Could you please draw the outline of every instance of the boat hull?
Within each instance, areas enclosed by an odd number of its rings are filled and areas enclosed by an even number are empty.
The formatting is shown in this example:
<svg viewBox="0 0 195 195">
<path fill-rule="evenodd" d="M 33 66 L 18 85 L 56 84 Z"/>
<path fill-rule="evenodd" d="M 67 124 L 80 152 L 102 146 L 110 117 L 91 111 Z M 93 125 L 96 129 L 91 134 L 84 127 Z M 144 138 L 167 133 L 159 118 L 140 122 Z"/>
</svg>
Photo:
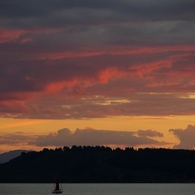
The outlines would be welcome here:
<svg viewBox="0 0 195 195">
<path fill-rule="evenodd" d="M 64 191 L 60 190 L 53 190 L 52 193 L 55 194 L 60 194 Z"/>
</svg>

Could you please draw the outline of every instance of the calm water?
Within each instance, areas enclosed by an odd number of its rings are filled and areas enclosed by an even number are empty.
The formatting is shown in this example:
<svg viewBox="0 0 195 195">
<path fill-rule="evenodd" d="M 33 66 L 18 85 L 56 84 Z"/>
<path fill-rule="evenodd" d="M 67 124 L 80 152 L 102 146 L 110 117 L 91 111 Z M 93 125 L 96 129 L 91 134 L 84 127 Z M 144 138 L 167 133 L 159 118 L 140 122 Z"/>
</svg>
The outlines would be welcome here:
<svg viewBox="0 0 195 195">
<path fill-rule="evenodd" d="M 64 190 L 63 195 L 194 195 L 195 193 L 195 184 L 62 184 L 63 190 Z M 0 195 L 45 195 L 52 194 L 51 192 L 53 188 L 53 184 L 0 184 Z"/>
</svg>

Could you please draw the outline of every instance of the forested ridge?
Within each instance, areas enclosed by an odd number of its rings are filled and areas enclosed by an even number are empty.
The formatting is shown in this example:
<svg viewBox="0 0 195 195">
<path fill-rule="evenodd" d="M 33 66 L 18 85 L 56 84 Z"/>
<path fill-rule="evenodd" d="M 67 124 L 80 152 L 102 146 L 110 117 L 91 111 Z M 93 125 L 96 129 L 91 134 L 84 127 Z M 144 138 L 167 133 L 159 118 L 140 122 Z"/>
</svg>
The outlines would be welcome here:
<svg viewBox="0 0 195 195">
<path fill-rule="evenodd" d="M 111 183 L 115 182 L 119 183 L 134 182 L 162 182 L 166 183 L 175 182 L 195 182 L 195 150 L 176 150 L 159 148 L 161 149 L 153 149 L 147 148 L 143 149 L 125 148 L 124 150 L 119 148 L 115 149 L 112 149 L 108 147 L 98 146 L 94 147 L 88 146 L 80 147 L 82 146 L 74 146 L 70 148 L 66 147 L 53 149 L 48 149 L 46 148 L 38 152 L 30 152 L 26 153 L 24 152 L 18 157 L 13 159 L 6 163 L 0 165 L 0 182 L 23 183 L 27 182 L 34 183 L 44 183 L 53 182 L 56 174 L 60 174 L 60 181 L 64 183 Z"/>
</svg>

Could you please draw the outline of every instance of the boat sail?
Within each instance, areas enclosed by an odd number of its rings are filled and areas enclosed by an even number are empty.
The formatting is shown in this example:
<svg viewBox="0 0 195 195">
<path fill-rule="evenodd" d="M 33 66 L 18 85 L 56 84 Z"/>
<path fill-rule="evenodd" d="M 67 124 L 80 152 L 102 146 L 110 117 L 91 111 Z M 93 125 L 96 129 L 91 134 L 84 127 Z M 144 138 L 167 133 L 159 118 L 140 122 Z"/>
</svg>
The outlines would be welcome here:
<svg viewBox="0 0 195 195">
<path fill-rule="evenodd" d="M 63 192 L 62 187 L 60 185 L 59 180 L 59 176 L 57 176 L 55 180 L 55 188 L 52 192 L 52 193 L 57 194 L 59 194 Z"/>
</svg>

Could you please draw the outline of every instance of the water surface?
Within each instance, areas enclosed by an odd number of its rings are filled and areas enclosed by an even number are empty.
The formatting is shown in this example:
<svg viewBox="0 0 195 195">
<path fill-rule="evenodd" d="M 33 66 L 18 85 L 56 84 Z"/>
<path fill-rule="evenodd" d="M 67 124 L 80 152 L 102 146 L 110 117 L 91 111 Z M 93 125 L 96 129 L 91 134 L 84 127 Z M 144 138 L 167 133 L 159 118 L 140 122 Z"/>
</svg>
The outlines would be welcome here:
<svg viewBox="0 0 195 195">
<path fill-rule="evenodd" d="M 194 195 L 195 193 L 195 184 L 62 184 L 63 190 L 64 191 L 62 195 L 117 195 Z M 53 184 L 0 184 L 0 195 L 45 195 L 52 194 Z"/>
</svg>

